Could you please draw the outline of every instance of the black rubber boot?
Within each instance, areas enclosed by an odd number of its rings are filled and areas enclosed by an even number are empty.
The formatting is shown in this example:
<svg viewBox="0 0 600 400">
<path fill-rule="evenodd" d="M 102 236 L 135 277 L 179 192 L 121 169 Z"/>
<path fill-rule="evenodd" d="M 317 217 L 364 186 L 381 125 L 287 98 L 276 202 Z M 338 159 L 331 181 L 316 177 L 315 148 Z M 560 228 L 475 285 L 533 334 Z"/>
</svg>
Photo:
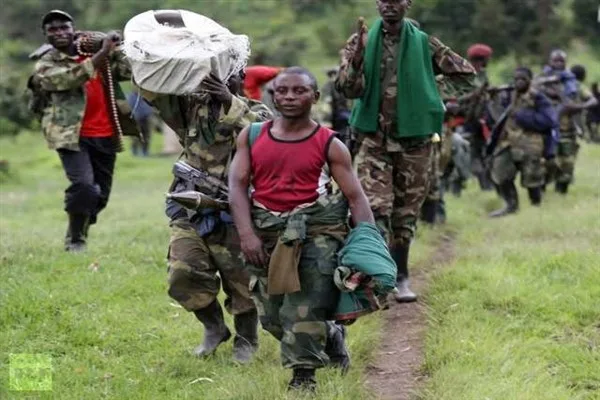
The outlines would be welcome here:
<svg viewBox="0 0 600 400">
<path fill-rule="evenodd" d="M 480 189 L 483 191 L 489 191 L 493 190 L 494 186 L 491 181 L 491 180 L 486 172 L 482 172 L 476 175 L 479 185 Z"/>
<path fill-rule="evenodd" d="M 351 364 L 349 352 L 347 348 L 345 340 L 346 336 L 346 328 L 342 325 L 337 324 L 332 321 L 327 321 L 328 334 L 327 337 L 325 352 L 328 356 L 330 360 L 330 365 L 341 370 L 342 375 L 346 374 Z"/>
<path fill-rule="evenodd" d="M 542 191 L 541 187 L 538 187 L 534 188 L 528 188 L 528 194 L 531 204 L 535 206 L 539 206 L 541 204 L 542 196 Z"/>
<path fill-rule="evenodd" d="M 450 186 L 450 190 L 452 194 L 456 197 L 461 197 L 462 192 L 463 188 L 463 182 L 457 179 L 455 179 L 451 181 Z"/>
<path fill-rule="evenodd" d="M 409 286 L 408 271 L 409 244 L 404 246 L 399 246 L 391 250 L 391 255 L 397 266 L 397 286 L 394 295 L 395 300 L 400 303 L 413 302 L 417 300 L 416 294 L 410 290 Z"/>
<path fill-rule="evenodd" d="M 556 192 L 561 194 L 566 195 L 568 192 L 569 183 L 565 182 L 556 182 L 555 185 L 555 190 Z"/>
<path fill-rule="evenodd" d="M 437 205 L 438 201 L 426 199 L 421 208 L 421 220 L 427 223 L 432 225 L 436 223 Z"/>
<path fill-rule="evenodd" d="M 199 357 L 205 357 L 214 353 L 217 348 L 221 343 L 225 342 L 231 337 L 231 333 L 226 325 L 224 321 L 222 308 L 221 307 L 217 300 L 216 300 L 205 308 L 194 311 L 194 313 L 197 318 L 204 326 L 205 330 L 203 343 L 194 350 L 194 354 Z"/>
<path fill-rule="evenodd" d="M 86 250 L 86 244 L 87 231 L 89 224 L 89 218 L 87 215 L 70 213 L 68 215 L 69 218 L 67 232 L 65 236 L 65 251 L 70 252 L 81 252 Z"/>
<path fill-rule="evenodd" d="M 506 203 L 504 208 L 495 211 L 489 214 L 489 217 L 493 218 L 502 217 L 507 215 L 512 214 L 517 212 L 519 208 L 518 193 L 513 181 L 502 184 L 498 188 L 499 193 Z"/>
<path fill-rule="evenodd" d="M 436 222 L 440 224 L 445 224 L 446 222 L 446 213 L 445 200 L 443 196 L 442 196 L 439 201 L 436 202 Z"/>
<path fill-rule="evenodd" d="M 242 364 L 250 362 L 254 354 L 258 348 L 258 318 L 256 309 L 248 312 L 234 316 L 234 322 L 236 333 L 233 346 L 233 356 L 234 360 Z"/>
<path fill-rule="evenodd" d="M 288 386 L 288 390 L 304 390 L 312 392 L 315 392 L 317 385 L 315 373 L 315 369 L 303 368 L 297 368 L 293 370 L 293 376 Z"/>
</svg>

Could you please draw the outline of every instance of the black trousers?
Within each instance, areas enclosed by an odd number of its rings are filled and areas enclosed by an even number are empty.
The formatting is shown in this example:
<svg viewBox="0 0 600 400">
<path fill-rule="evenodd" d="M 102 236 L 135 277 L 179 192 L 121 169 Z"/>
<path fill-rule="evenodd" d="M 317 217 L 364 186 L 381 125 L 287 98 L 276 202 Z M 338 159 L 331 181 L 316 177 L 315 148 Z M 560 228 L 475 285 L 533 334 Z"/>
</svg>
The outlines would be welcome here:
<svg viewBox="0 0 600 400">
<path fill-rule="evenodd" d="M 95 223 L 99 212 L 106 207 L 110 194 L 116 157 L 116 153 L 112 149 L 112 141 L 108 138 L 80 138 L 80 151 L 74 151 L 63 149 L 57 150 L 70 185 L 65 191 L 65 211 L 72 214 L 82 214 L 90 217 L 90 224 Z"/>
</svg>

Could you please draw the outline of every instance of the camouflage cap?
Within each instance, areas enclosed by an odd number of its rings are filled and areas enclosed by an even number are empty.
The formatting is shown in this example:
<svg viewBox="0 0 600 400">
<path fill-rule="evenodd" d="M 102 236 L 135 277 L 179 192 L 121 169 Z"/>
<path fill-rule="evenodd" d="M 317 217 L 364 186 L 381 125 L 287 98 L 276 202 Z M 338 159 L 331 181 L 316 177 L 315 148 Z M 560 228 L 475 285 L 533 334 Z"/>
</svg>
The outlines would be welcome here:
<svg viewBox="0 0 600 400">
<path fill-rule="evenodd" d="M 43 29 L 45 25 L 53 20 L 60 20 L 72 22 L 74 21 L 72 16 L 66 12 L 56 9 L 50 11 L 43 16 L 41 25 Z"/>
</svg>

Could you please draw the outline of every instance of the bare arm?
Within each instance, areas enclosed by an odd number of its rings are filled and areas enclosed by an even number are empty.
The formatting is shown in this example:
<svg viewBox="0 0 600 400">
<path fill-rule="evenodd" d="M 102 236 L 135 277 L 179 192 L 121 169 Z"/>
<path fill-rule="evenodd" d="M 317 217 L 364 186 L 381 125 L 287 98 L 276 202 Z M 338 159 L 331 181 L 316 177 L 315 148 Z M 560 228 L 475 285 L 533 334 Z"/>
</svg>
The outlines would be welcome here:
<svg viewBox="0 0 600 400">
<path fill-rule="evenodd" d="M 248 145 L 249 128 L 244 128 L 240 133 L 237 139 L 237 149 L 231 164 L 228 176 L 230 209 L 235 225 L 240 237 L 242 251 L 247 260 L 251 263 L 257 265 L 267 265 L 267 257 L 261 241 L 254 231 L 251 215 L 251 206 L 248 192 L 251 175 L 250 149 Z"/>
<path fill-rule="evenodd" d="M 331 143 L 329 149 L 328 156 L 332 177 L 334 178 L 342 192 L 348 200 L 353 220 L 355 224 L 362 222 L 374 223 L 374 217 L 365 194 L 357 176 L 353 169 L 350 154 L 346 147 L 340 140 L 336 138 Z"/>
</svg>

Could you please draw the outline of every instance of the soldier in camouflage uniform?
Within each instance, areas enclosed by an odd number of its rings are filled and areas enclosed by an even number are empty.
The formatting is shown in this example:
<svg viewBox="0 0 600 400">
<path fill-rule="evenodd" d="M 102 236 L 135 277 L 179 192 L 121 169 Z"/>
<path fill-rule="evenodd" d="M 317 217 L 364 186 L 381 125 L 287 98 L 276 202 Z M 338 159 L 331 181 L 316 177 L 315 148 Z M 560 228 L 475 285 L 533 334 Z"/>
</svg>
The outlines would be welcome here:
<svg viewBox="0 0 600 400">
<path fill-rule="evenodd" d="M 233 315 L 236 334 L 234 341 L 234 360 L 243 363 L 249 362 L 258 345 L 256 309 L 248 291 L 248 276 L 243 267 L 238 234 L 228 213 L 211 210 L 200 212 L 190 212 L 171 200 L 167 200 L 166 214 L 170 219 L 171 235 L 168 254 L 169 274 L 169 295 L 178 302 L 188 311 L 192 312 L 205 327 L 204 342 L 193 351 L 197 356 L 202 357 L 212 354 L 220 344 L 228 340 L 231 334 L 224 321 L 222 308 L 217 299 L 221 284 L 226 295 L 225 308 Z M 183 158 L 190 166 L 204 171 L 226 184 L 229 165 L 233 154 L 236 136 L 242 128 L 252 122 L 263 120 L 271 116 L 270 110 L 262 103 L 239 96 L 242 76 L 235 76 L 225 85 L 213 76 L 204 79 L 201 93 L 185 96 L 164 95 L 156 96 L 144 92 L 144 96 L 156 107 L 165 123 L 175 131 L 183 148 Z M 208 183 L 204 188 L 176 177 L 170 188 L 175 193 L 195 189 L 210 196 L 216 195 L 215 188 Z"/>
<path fill-rule="evenodd" d="M 333 280 L 333 272 L 337 265 L 336 253 L 341 248 L 347 229 L 348 203 L 355 223 L 374 220 L 367 200 L 352 167 L 350 155 L 344 144 L 327 128 L 310 119 L 312 105 L 318 100 L 319 95 L 315 77 L 303 68 L 293 67 L 283 71 L 274 82 L 275 103 L 283 115 L 258 127 L 255 137 L 247 128 L 239 136 L 229 179 L 231 209 L 241 238 L 241 245 L 252 275 L 250 287 L 259 311 L 262 326 L 280 341 L 283 366 L 293 369 L 293 377 L 288 386 L 292 389 L 315 389 L 315 369 L 331 364 L 344 369 L 348 367 L 349 359 L 345 347 L 342 328 L 330 322 L 335 312 L 340 293 Z M 328 195 L 330 176 L 335 179 L 347 201 L 340 194 Z M 251 184 L 254 189 L 250 197 L 248 189 Z M 304 157 L 295 157 L 300 152 Z"/>
<path fill-rule="evenodd" d="M 566 69 L 567 54 L 561 50 L 554 50 L 550 56 L 549 65 L 545 66 L 541 77 L 536 80 L 538 87 L 548 96 L 558 113 L 560 136 L 556 158 L 556 166 L 557 170 L 554 178 L 556 181 L 555 188 L 558 193 L 566 194 L 573 179 L 575 161 L 579 150 L 578 137 L 583 135 L 583 121 L 581 117 L 582 112 L 595 104 L 595 100 L 590 91 L 580 86 L 575 75 L 570 71 Z M 555 80 L 548 80 L 554 76 Z"/>
<path fill-rule="evenodd" d="M 531 87 L 532 73 L 528 68 L 519 68 L 515 71 L 514 80 L 515 89 L 511 97 L 504 119 L 499 122 L 499 128 L 495 129 L 488 153 L 493 154 L 492 169 L 492 178 L 506 204 L 502 209 L 492 212 L 490 217 L 501 217 L 518 211 L 519 205 L 517 190 L 514 183 L 517 173 L 520 172 L 522 186 L 527 189 L 531 203 L 536 206 L 540 206 L 545 176 L 544 163 L 544 136 L 549 136 L 557 124 L 555 112 L 550 102 L 544 94 Z"/>
<path fill-rule="evenodd" d="M 170 220 L 171 234 L 168 252 L 168 294 L 187 310 L 193 313 L 205 328 L 203 343 L 194 350 L 195 356 L 204 357 L 212 355 L 220 344 L 230 339 L 231 333 L 224 320 L 222 308 L 217 298 L 222 283 L 226 297 L 224 305 L 228 312 L 233 315 L 236 334 L 234 341 L 234 359 L 241 363 L 248 363 L 258 346 L 256 309 L 248 291 L 248 276 L 243 267 L 238 236 L 229 213 L 210 209 L 197 212 L 185 209 L 169 198 L 166 204 L 166 213 Z M 161 119 L 175 132 L 183 149 L 182 158 L 190 166 L 204 172 L 225 185 L 237 135 L 243 127 L 255 121 L 263 120 L 271 116 L 269 109 L 261 103 L 241 96 L 243 72 L 234 74 L 226 84 L 213 75 L 207 76 L 196 93 L 185 95 L 162 95 L 139 89 L 144 98 L 156 108 Z M 200 185 L 176 176 L 170 187 L 172 193 L 195 190 L 210 196 L 216 196 L 219 189 L 208 181 Z M 185 26 L 179 12 L 157 11 L 154 16 L 159 23 L 171 26 Z"/>
<path fill-rule="evenodd" d="M 402 110 L 397 107 L 397 97 L 408 95 L 397 90 L 400 84 L 397 80 L 398 62 L 411 62 L 411 56 L 399 59 L 399 45 L 402 41 L 401 28 L 413 32 L 412 36 L 422 38 L 426 35 L 409 23 L 404 24 L 404 16 L 411 2 L 406 0 L 377 0 L 376 2 L 382 21 L 381 31 L 372 30 L 373 34 L 381 36 L 381 60 L 372 60 L 379 68 L 379 82 L 371 82 L 373 87 L 379 85 L 381 98 L 364 103 L 379 104 L 377 127 L 370 131 L 355 128 L 360 119 L 351 120 L 357 140 L 355 161 L 360 179 L 380 227 L 385 231 L 392 254 L 398 266 L 398 292 L 395 297 L 398 302 L 416 301 L 416 295 L 410 291 L 408 281 L 408 256 L 410 244 L 414 236 L 420 209 L 429 189 L 432 148 L 431 137 L 436 133 L 440 134 L 443 115 L 443 107 L 435 86 L 435 74 L 445 74 L 457 88 L 471 90 L 474 73 L 473 67 L 436 38 L 427 36 L 428 50 L 420 48 L 419 53 L 426 56 L 428 61 L 416 60 L 423 63 L 418 69 L 424 71 L 420 77 L 425 82 L 422 89 L 411 86 L 412 93 L 418 95 L 423 93 L 429 96 L 428 105 L 418 111 L 425 118 L 435 118 L 438 131 L 422 132 L 412 132 L 400 136 L 398 132 L 406 128 L 397 123 L 398 115 Z M 375 73 L 377 68 L 366 69 L 365 62 L 369 53 L 366 27 L 361 17 L 359 21 L 359 31 L 350 38 L 345 47 L 337 83 L 339 89 L 347 98 L 360 99 L 354 106 L 353 118 L 361 99 L 370 95 L 371 88 L 366 84 L 367 78 Z M 422 121 L 420 117 L 412 119 L 410 123 Z"/>
<path fill-rule="evenodd" d="M 461 107 L 461 113 L 465 118 L 464 128 L 467 133 L 471 151 L 471 166 L 472 172 L 478 180 L 481 190 L 492 190 L 492 185 L 489 177 L 489 173 L 484 166 L 485 150 L 487 138 L 485 134 L 487 129 L 486 122 L 486 107 L 490 97 L 487 90 L 489 86 L 489 81 L 486 70 L 490 58 L 492 54 L 492 50 L 489 46 L 482 44 L 476 44 L 469 47 L 467 53 L 469 62 L 473 65 L 477 73 L 475 81 L 476 89 L 467 95 L 463 96 L 458 100 Z"/>
<path fill-rule="evenodd" d="M 587 136 L 588 141 L 598 141 L 598 125 L 593 123 L 594 118 L 593 113 L 599 111 L 597 110 L 599 103 L 598 98 L 597 87 L 596 85 L 595 92 L 588 87 L 585 82 L 586 81 L 587 71 L 583 65 L 574 65 L 570 69 L 579 83 L 579 99 L 582 104 L 580 105 L 581 111 L 577 116 L 579 118 L 578 122 L 582 127 L 584 134 L 583 136 Z"/>
<path fill-rule="evenodd" d="M 120 134 L 115 127 L 119 124 L 124 134 L 136 134 L 137 128 L 129 122 L 130 109 L 117 82 L 130 79 L 130 68 L 121 50 L 117 47 L 119 39 L 117 33 L 109 33 L 102 43 L 101 49 L 91 57 L 79 55 L 74 40 L 73 18 L 63 11 L 53 10 L 43 17 L 42 25 L 48 41 L 53 47 L 44 53 L 36 63 L 35 72 L 28 84 L 40 98 L 48 98 L 49 102 L 42 111 L 42 129 L 49 148 L 57 150 L 67 177 L 71 184 L 65 192 L 65 210 L 68 214 L 69 221 L 65 242 L 65 250 L 75 252 L 85 250 L 88 227 L 96 222 L 98 213 L 106 207 L 111 189 L 116 153 L 120 148 Z M 116 122 L 110 105 L 108 85 L 98 71 L 109 60 L 111 66 L 118 117 Z"/>
</svg>

